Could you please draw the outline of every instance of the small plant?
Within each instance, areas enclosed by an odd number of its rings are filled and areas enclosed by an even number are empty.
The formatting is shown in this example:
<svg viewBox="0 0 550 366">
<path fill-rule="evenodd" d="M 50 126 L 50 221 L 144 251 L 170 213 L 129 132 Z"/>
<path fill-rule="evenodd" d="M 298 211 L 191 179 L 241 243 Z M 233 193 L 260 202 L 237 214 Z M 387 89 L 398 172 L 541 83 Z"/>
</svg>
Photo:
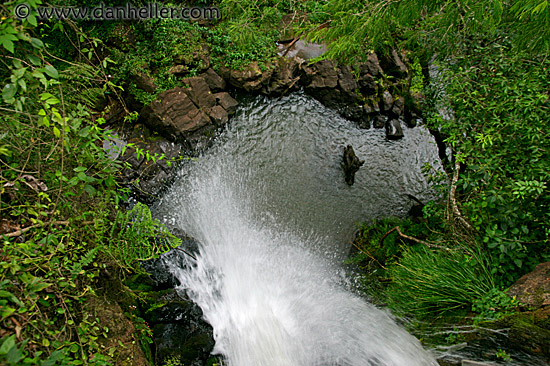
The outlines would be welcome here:
<svg viewBox="0 0 550 366">
<path fill-rule="evenodd" d="M 504 350 L 500 349 L 499 348 L 496 354 L 496 358 L 502 360 L 506 362 L 508 362 L 512 361 L 512 359 L 510 355 Z"/>
<path fill-rule="evenodd" d="M 475 322 L 479 322 L 485 320 L 494 320 L 499 319 L 506 315 L 512 314 L 519 305 L 519 303 L 515 296 L 511 297 L 497 288 L 492 288 L 482 297 L 475 301 L 472 306 L 472 310 L 478 313 L 474 319 Z"/>
</svg>

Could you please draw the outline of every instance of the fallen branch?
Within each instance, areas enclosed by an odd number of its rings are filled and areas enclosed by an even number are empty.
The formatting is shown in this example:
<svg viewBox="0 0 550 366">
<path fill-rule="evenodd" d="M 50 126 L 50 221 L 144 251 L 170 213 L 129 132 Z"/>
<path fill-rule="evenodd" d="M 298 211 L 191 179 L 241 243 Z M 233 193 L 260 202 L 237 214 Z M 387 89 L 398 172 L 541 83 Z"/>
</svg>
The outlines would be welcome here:
<svg viewBox="0 0 550 366">
<path fill-rule="evenodd" d="M 397 226 L 390 230 L 386 233 L 384 235 L 380 240 L 380 246 L 382 246 L 385 239 L 388 235 L 394 231 L 397 231 L 398 235 L 403 238 L 413 241 L 417 243 L 422 244 L 430 248 L 433 248 L 445 250 L 450 250 L 449 248 L 435 244 L 430 243 L 402 233 L 399 226 Z"/>
<path fill-rule="evenodd" d="M 63 221 L 50 221 L 32 225 L 16 231 L 4 234 L 0 234 L 0 235 L 8 237 L 16 237 L 20 236 L 26 232 L 30 230 L 38 227 L 42 227 L 48 225 L 69 225 L 70 222 L 67 220 Z M 83 221 L 82 224 L 85 225 L 93 224 L 95 222 L 91 221 Z"/>
</svg>

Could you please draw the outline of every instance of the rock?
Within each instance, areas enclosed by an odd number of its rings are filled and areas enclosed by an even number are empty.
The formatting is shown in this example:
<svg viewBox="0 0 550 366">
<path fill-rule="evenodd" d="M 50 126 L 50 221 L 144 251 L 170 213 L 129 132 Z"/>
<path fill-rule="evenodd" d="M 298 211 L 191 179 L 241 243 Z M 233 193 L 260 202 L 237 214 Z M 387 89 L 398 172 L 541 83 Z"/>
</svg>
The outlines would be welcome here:
<svg viewBox="0 0 550 366">
<path fill-rule="evenodd" d="M 398 96 L 394 101 L 393 105 L 391 109 L 391 114 L 392 112 L 393 116 L 398 117 L 402 116 L 404 111 L 405 100 L 404 97 L 400 96 Z"/>
<path fill-rule="evenodd" d="M 461 366 L 490 366 L 494 364 L 492 363 L 481 362 L 469 360 L 461 360 Z"/>
<path fill-rule="evenodd" d="M 136 72 L 131 75 L 131 79 L 135 84 L 137 88 L 142 90 L 148 93 L 154 93 L 158 87 L 155 83 L 153 77 L 150 76 L 142 72 Z"/>
<path fill-rule="evenodd" d="M 382 98 L 382 103 L 383 109 L 384 111 L 388 111 L 392 108 L 394 101 L 394 99 L 390 92 L 387 90 L 386 89 L 383 93 Z"/>
<path fill-rule="evenodd" d="M 116 350 L 113 357 L 116 361 L 116 365 L 125 366 L 149 366 L 150 364 L 140 346 L 140 339 L 132 321 L 125 316 L 122 309 L 118 303 L 109 303 L 105 299 L 95 296 L 89 296 L 84 303 L 84 314 L 90 314 L 90 321 L 97 320 L 99 327 L 108 329 L 108 337 L 99 334 L 97 341 L 105 350 L 111 348 Z"/>
<path fill-rule="evenodd" d="M 200 76 L 205 80 L 209 87 L 212 92 L 216 92 L 220 91 L 225 90 L 226 86 L 226 83 L 224 79 L 219 75 L 211 68 L 209 68 L 205 73 Z"/>
<path fill-rule="evenodd" d="M 178 87 L 164 92 L 159 95 L 156 100 L 142 109 L 140 113 L 140 117 L 145 124 L 154 131 L 158 132 L 173 140 L 187 136 L 193 132 L 211 123 L 210 118 L 196 106 L 188 95 L 186 89 Z M 215 105 L 215 98 L 210 94 L 211 99 L 204 101 L 200 102 L 211 106 Z M 196 99 L 201 94 L 200 90 L 193 90 L 194 95 Z"/>
<path fill-rule="evenodd" d="M 217 106 L 212 107 L 209 113 L 209 115 L 213 122 L 218 126 L 224 125 L 224 124 L 228 122 L 228 114 L 226 110 L 221 106 L 219 105 L 215 105 Z"/>
<path fill-rule="evenodd" d="M 269 67 L 266 71 L 262 71 L 257 62 L 252 62 L 242 70 L 237 70 L 220 67 L 220 72 L 226 81 L 229 81 L 230 84 L 238 88 L 244 89 L 246 92 L 259 91 L 268 82 L 273 72 L 273 67 Z"/>
<path fill-rule="evenodd" d="M 213 94 L 216 100 L 217 104 L 218 104 L 224 108 L 226 112 L 230 115 L 234 114 L 239 103 L 226 92 L 222 92 L 220 93 Z"/>
<path fill-rule="evenodd" d="M 376 53 L 372 52 L 368 54 L 366 62 L 360 64 L 359 67 L 361 76 L 368 74 L 369 74 L 374 77 L 379 77 L 383 75 L 383 71 L 380 65 L 378 57 Z"/>
<path fill-rule="evenodd" d="M 328 88 L 333 89 L 338 85 L 338 74 L 335 68 L 334 63 L 330 60 L 322 60 L 322 61 L 309 65 L 305 66 L 303 70 L 305 74 L 305 78 L 303 78 L 306 88 L 312 91 L 312 89 Z"/>
<path fill-rule="evenodd" d="M 155 364 L 164 364 L 171 359 L 177 359 L 180 365 L 205 365 L 214 347 L 213 331 L 211 326 L 203 320 L 203 314 L 200 308 L 189 299 L 179 296 L 176 291 L 169 291 L 154 302 L 166 304 L 162 307 L 156 308 L 146 314 L 146 320 L 151 323 L 154 335 L 155 353 Z"/>
<path fill-rule="evenodd" d="M 516 296 L 517 300 L 531 308 L 538 308 L 550 305 L 550 262 L 538 264 L 533 271 L 521 277 L 516 283 L 512 285 L 508 291 L 509 296 Z"/>
<path fill-rule="evenodd" d="M 322 44 L 318 44 L 313 42 L 307 42 L 299 38 L 295 43 L 288 47 L 284 47 L 279 53 L 279 55 L 284 56 L 288 58 L 298 58 L 305 61 L 313 59 L 321 56 L 325 53 L 327 49 L 326 45 Z"/>
<path fill-rule="evenodd" d="M 388 139 L 392 139 L 393 140 L 402 138 L 404 135 L 399 120 L 395 119 L 390 119 L 386 124 L 386 135 Z"/>
<path fill-rule="evenodd" d="M 361 75 L 358 82 L 361 92 L 366 95 L 376 95 L 378 87 L 376 83 L 375 79 L 371 74 L 365 73 L 367 74 L 361 74 Z"/>
<path fill-rule="evenodd" d="M 342 166 L 344 171 L 346 183 L 350 186 L 354 184 L 354 180 L 355 174 L 364 163 L 364 161 L 359 160 L 354 151 L 351 145 L 347 145 L 347 146 L 344 150 L 343 158 L 343 162 Z"/>
<path fill-rule="evenodd" d="M 387 119 L 388 118 L 382 115 L 378 115 L 374 118 L 373 123 L 373 127 L 376 128 L 384 128 L 386 124 Z"/>
<path fill-rule="evenodd" d="M 190 97 L 194 104 L 204 111 L 209 109 L 216 105 L 216 100 L 212 93 L 206 80 L 202 77 L 191 77 L 184 80 L 185 84 L 189 86 L 189 88 L 185 90 L 186 94 Z"/>
<path fill-rule="evenodd" d="M 293 90 L 297 89 L 299 85 L 298 82 L 301 77 L 298 72 L 299 70 L 299 64 L 295 58 L 288 59 L 281 57 L 278 61 L 271 78 L 268 84 L 263 88 L 262 92 L 268 95 L 275 96 L 281 96 L 286 94 Z"/>
<path fill-rule="evenodd" d="M 338 85 L 342 91 L 349 94 L 354 93 L 358 86 L 354 76 L 351 71 L 351 68 L 348 66 L 341 66 L 338 70 Z"/>
<path fill-rule="evenodd" d="M 403 61 L 401 57 L 394 48 L 389 56 L 383 56 L 381 60 L 382 67 L 386 72 L 386 74 L 394 76 L 398 78 L 403 78 L 407 76 L 408 71 L 407 67 Z"/>
</svg>

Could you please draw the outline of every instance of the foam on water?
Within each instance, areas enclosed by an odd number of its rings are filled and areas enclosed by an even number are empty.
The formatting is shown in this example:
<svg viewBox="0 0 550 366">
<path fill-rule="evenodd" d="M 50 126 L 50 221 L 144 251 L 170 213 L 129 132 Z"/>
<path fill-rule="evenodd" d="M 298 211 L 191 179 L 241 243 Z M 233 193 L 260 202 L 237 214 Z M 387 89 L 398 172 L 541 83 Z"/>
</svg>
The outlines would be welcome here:
<svg viewBox="0 0 550 366">
<path fill-rule="evenodd" d="M 393 160 L 393 175 L 383 187 L 390 190 L 408 180 L 415 184 L 411 192 L 421 197 L 429 196 L 424 178 L 417 171 L 422 163 L 436 156 L 435 147 L 419 157 L 413 146 L 413 137 L 378 150 L 374 141 L 379 137 L 387 145 L 380 131 L 360 131 L 317 103 L 301 95 L 296 95 L 277 101 L 259 98 L 241 111 L 221 138 L 204 156 L 184 167 L 178 180 L 156 209 L 168 225 L 179 227 L 198 241 L 200 248 L 195 261 L 187 257 L 187 263 L 172 263 L 172 270 L 182 283 L 181 287 L 202 309 L 206 320 L 213 326 L 216 344 L 214 352 L 222 354 L 228 366 L 344 366 L 437 365 L 432 356 L 423 349 L 417 340 L 396 324 L 389 313 L 373 306 L 344 288 L 338 263 L 348 247 L 344 238 L 350 235 L 355 220 L 372 218 L 381 213 L 403 214 L 398 209 L 402 194 L 385 195 L 373 188 L 380 184 L 369 179 L 384 179 L 389 167 L 382 167 L 377 173 L 367 155 L 384 155 L 392 162 L 392 145 L 397 156 L 411 150 L 416 156 L 401 155 L 400 161 L 417 161 L 401 170 Z M 357 174 L 355 187 L 346 187 L 339 165 L 341 147 L 351 142 L 360 158 L 367 159 L 365 171 Z M 419 135 L 420 129 L 406 131 Z M 429 145 L 429 135 L 421 138 Z M 377 202 L 387 206 L 378 208 Z"/>
</svg>

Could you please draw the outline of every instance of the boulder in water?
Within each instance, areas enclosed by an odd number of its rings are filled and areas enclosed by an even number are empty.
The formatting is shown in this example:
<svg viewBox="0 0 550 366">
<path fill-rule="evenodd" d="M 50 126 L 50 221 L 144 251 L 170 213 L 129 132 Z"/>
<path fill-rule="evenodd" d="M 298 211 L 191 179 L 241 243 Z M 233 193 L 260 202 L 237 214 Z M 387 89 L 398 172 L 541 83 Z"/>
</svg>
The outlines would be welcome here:
<svg viewBox="0 0 550 366">
<path fill-rule="evenodd" d="M 386 135 L 388 139 L 393 139 L 393 140 L 402 138 L 404 135 L 399 120 L 395 119 L 390 119 L 386 124 Z"/>
<path fill-rule="evenodd" d="M 348 146 L 344 149 L 343 160 L 343 167 L 345 178 L 346 183 L 350 186 L 354 184 L 354 180 L 355 174 L 364 163 L 364 161 L 359 160 L 354 151 L 351 145 L 346 145 Z"/>
</svg>

